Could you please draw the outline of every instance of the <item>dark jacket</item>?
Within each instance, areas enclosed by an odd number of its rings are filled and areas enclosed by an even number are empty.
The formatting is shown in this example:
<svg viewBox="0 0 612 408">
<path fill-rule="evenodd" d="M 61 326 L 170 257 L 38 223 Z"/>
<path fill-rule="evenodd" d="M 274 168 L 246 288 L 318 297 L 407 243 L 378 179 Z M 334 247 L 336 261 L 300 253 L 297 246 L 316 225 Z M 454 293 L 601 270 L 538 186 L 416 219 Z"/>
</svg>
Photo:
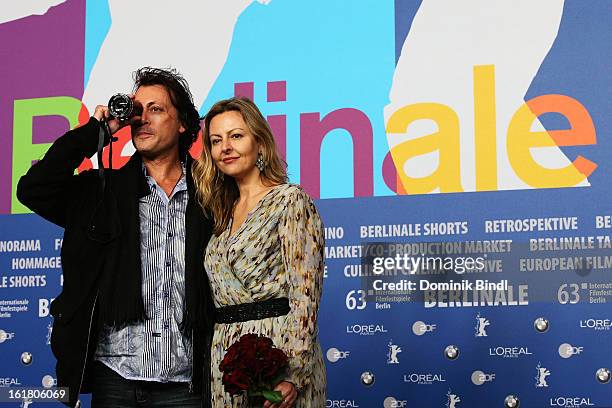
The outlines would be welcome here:
<svg viewBox="0 0 612 408">
<path fill-rule="evenodd" d="M 86 125 L 70 131 L 55 141 L 42 160 L 33 165 L 19 181 L 17 192 L 18 199 L 37 214 L 65 229 L 61 255 L 64 280 L 62 292 L 51 304 L 51 313 L 54 318 L 51 342 L 51 348 L 57 360 L 56 372 L 58 387 L 69 387 L 70 406 L 74 406 L 80 393 L 90 392 L 90 366 L 101 326 L 111 320 L 119 325 L 140 319 L 143 312 L 141 287 L 139 198 L 151 193 L 142 170 L 141 158 L 136 153 L 122 169 L 105 172 L 103 184 L 97 170 L 86 171 L 74 176 L 74 171 L 83 160 L 96 152 L 100 123 L 92 117 Z M 185 266 L 186 309 L 184 314 L 189 332 L 193 334 L 193 369 L 192 384 L 194 392 L 202 392 L 204 407 L 210 404 L 209 360 L 214 311 L 207 277 L 203 267 L 203 256 L 206 245 L 212 233 L 212 222 L 203 213 L 195 198 L 195 189 L 190 169 L 192 160 L 187 157 L 187 182 L 189 197 L 186 211 Z"/>
</svg>

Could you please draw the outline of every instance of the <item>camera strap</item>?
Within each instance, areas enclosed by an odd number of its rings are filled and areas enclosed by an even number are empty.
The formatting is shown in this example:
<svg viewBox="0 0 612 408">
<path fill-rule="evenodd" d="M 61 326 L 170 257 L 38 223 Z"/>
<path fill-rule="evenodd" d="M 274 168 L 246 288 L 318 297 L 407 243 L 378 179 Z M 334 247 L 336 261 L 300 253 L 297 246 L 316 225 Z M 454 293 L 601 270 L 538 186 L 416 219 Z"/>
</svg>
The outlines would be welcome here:
<svg viewBox="0 0 612 408">
<path fill-rule="evenodd" d="M 118 140 L 117 138 L 112 136 L 110 128 L 106 120 L 102 120 L 101 125 L 99 130 L 97 151 L 96 155 L 98 164 L 98 174 L 100 179 L 101 185 L 101 190 L 103 194 L 106 186 L 106 179 L 104 175 L 105 170 L 103 162 L 103 151 L 105 140 L 109 140 L 108 160 L 109 164 L 109 170 L 113 171 L 112 170 L 112 146 L 114 141 Z"/>
<path fill-rule="evenodd" d="M 102 154 L 104 146 L 104 142 L 106 135 L 109 130 L 107 122 L 103 120 L 99 129 L 98 142 L 96 157 L 97 156 L 98 171 L 98 175 L 100 179 L 101 187 L 101 192 L 104 193 L 105 189 L 104 165 L 103 163 Z"/>
</svg>

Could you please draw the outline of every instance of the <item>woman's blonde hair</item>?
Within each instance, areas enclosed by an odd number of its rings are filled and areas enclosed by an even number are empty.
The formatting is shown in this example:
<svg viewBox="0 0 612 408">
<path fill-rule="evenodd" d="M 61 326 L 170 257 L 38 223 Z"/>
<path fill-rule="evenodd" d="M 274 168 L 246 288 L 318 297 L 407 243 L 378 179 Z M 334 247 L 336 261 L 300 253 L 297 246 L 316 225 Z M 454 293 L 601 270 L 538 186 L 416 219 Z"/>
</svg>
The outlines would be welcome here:
<svg viewBox="0 0 612 408">
<path fill-rule="evenodd" d="M 239 112 L 260 148 L 264 164 L 264 168 L 259 175 L 265 185 L 275 185 L 287 182 L 286 164 L 278 155 L 272 132 L 267 122 L 257 107 L 251 100 L 241 97 L 222 100 L 214 104 L 204 118 L 202 152 L 198 160 L 194 162 L 192 171 L 196 189 L 197 199 L 208 215 L 212 215 L 214 222 L 214 234 L 218 236 L 226 229 L 232 216 L 233 207 L 239 196 L 239 192 L 236 182 L 233 178 L 222 173 L 214 162 L 211 153 L 210 124 L 213 118 L 219 114 L 231 111 Z"/>
</svg>

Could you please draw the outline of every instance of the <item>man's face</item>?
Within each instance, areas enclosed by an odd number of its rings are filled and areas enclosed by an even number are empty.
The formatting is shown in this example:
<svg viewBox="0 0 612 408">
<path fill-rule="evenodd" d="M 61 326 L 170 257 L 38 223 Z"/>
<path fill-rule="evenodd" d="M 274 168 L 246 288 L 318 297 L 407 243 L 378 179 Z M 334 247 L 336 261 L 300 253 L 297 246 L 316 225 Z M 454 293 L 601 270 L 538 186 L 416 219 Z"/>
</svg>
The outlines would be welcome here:
<svg viewBox="0 0 612 408">
<path fill-rule="evenodd" d="M 166 89 L 162 85 L 140 86 L 134 96 L 134 102 L 142 106 L 142 114 L 133 118 L 131 129 L 133 143 L 136 149 L 144 158 L 153 159 L 167 155 L 178 154 L 179 134 L 186 131 L 179 119 L 177 110 L 173 105 Z"/>
</svg>

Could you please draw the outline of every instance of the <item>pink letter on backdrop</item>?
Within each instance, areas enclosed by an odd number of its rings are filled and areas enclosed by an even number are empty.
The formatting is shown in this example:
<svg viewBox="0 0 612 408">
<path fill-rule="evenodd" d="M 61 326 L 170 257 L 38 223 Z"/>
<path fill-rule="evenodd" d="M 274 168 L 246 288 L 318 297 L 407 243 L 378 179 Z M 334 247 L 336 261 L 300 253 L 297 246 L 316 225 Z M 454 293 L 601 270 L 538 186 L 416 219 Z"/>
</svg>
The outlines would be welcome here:
<svg viewBox="0 0 612 408">
<path fill-rule="evenodd" d="M 373 133 L 371 124 L 368 118 L 362 111 L 351 108 L 344 108 L 330 112 L 321 121 L 319 113 L 305 113 L 300 115 L 300 181 L 305 190 L 314 198 L 320 198 L 320 154 L 322 141 L 330 131 L 336 129 L 345 129 L 351 135 L 353 144 L 354 197 L 371 196 L 373 193 Z"/>
</svg>

